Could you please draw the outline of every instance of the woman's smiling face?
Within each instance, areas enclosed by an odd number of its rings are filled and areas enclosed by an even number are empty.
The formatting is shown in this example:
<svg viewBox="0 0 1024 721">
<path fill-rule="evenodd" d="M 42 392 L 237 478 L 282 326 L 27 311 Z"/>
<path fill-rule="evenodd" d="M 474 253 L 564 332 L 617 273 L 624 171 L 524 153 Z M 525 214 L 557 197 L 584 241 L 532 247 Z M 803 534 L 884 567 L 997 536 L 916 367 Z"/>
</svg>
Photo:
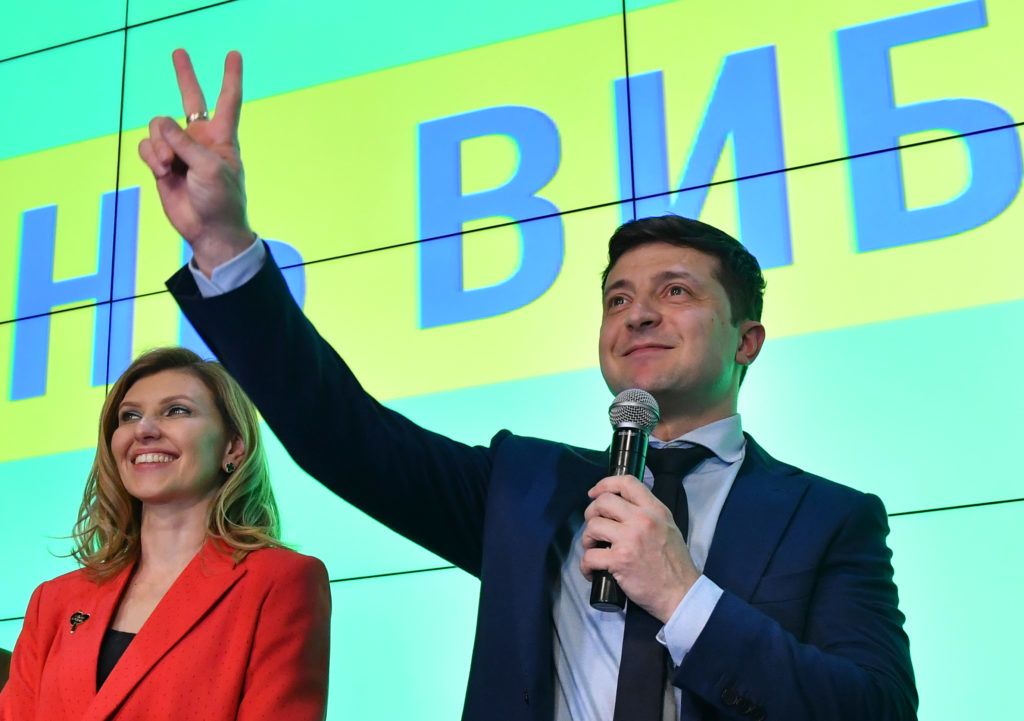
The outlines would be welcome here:
<svg viewBox="0 0 1024 721">
<path fill-rule="evenodd" d="M 188 506 L 211 496 L 224 477 L 224 468 L 234 446 L 240 439 L 230 438 L 212 394 L 201 380 L 186 371 L 166 370 L 139 379 L 128 390 L 118 409 L 118 424 L 111 438 L 111 448 L 123 483 L 129 494 L 146 504 L 177 504 Z"/>
</svg>

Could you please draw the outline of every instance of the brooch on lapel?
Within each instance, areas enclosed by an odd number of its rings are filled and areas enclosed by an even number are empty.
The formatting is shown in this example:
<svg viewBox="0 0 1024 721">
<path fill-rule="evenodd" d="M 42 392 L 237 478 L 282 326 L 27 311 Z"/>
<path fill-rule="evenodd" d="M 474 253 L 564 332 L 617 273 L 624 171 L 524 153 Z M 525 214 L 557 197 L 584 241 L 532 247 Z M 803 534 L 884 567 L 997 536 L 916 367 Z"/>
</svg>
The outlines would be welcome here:
<svg viewBox="0 0 1024 721">
<path fill-rule="evenodd" d="M 77 627 L 89 619 L 90 615 L 80 611 L 77 611 L 70 616 L 71 634 L 75 633 Z"/>
</svg>

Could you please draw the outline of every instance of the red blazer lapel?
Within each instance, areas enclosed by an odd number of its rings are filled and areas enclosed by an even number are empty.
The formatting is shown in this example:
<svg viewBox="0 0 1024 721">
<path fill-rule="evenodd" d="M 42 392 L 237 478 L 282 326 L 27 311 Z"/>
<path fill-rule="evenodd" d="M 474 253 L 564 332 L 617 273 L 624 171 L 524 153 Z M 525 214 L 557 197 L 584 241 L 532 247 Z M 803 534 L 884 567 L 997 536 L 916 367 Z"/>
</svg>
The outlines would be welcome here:
<svg viewBox="0 0 1024 721">
<path fill-rule="evenodd" d="M 245 573 L 245 569 L 235 565 L 230 555 L 230 549 L 215 541 L 208 541 L 183 571 L 154 610 L 115 667 L 80 721 L 102 721 L 111 717 L 125 699 L 160 659 L 193 628 L 196 624 L 227 592 Z M 104 626 L 99 631 L 101 637 L 108 626 Z M 92 667 L 95 684 L 95 658 Z M 98 657 L 98 643 L 95 652 Z"/>
<path fill-rule="evenodd" d="M 96 683 L 99 650 L 103 636 L 110 623 L 133 567 L 129 566 L 113 578 L 100 584 L 88 584 L 88 591 L 76 598 L 69 598 L 57 630 L 59 641 L 64 650 L 58 657 L 63 659 L 59 673 L 64 676 L 65 683 L 63 696 L 74 703 L 80 711 L 85 711 L 97 695 Z M 73 616 L 76 622 L 72 633 Z"/>
</svg>

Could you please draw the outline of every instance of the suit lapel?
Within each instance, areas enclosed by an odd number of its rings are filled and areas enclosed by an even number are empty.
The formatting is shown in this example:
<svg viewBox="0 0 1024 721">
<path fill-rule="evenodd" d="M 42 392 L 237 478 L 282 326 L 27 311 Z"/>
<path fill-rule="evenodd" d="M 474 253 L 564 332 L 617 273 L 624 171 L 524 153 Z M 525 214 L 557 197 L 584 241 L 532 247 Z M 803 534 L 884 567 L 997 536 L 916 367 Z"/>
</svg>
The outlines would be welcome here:
<svg viewBox="0 0 1024 721">
<path fill-rule="evenodd" d="M 704 572 L 715 583 L 746 601 L 750 599 L 762 575 L 806 489 L 807 483 L 796 476 L 798 469 L 776 462 L 748 435 L 745 458 L 720 515 Z"/>
<path fill-rule="evenodd" d="M 572 513 L 582 511 L 590 500 L 587 493 L 600 479 L 607 475 L 607 454 L 599 451 L 583 450 L 565 446 L 557 462 L 556 481 L 549 500 L 545 507 L 545 525 L 546 537 L 542 539 L 544 548 L 547 549 L 556 533 L 566 528 L 567 521 Z"/>
<path fill-rule="evenodd" d="M 244 568 L 234 565 L 227 549 L 217 542 L 209 540 L 183 571 L 154 610 L 115 667 L 83 717 L 81 721 L 100 721 L 110 718 L 131 692 L 160 659 L 214 606 L 245 572 Z M 107 630 L 105 625 L 100 634 Z"/>
</svg>

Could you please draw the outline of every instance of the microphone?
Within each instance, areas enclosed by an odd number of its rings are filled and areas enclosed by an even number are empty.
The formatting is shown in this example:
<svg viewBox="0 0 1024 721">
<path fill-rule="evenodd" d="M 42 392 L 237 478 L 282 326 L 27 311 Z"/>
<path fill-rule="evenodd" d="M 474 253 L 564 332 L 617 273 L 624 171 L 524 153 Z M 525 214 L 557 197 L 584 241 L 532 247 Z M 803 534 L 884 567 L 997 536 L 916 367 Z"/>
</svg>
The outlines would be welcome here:
<svg viewBox="0 0 1024 721">
<path fill-rule="evenodd" d="M 609 416 L 613 431 L 609 462 L 609 475 L 632 475 L 639 479 L 643 478 L 649 436 L 659 421 L 660 411 L 655 398 L 645 390 L 629 389 L 618 394 L 609 408 Z M 595 609 L 610 612 L 620 611 L 625 608 L 626 596 L 608 571 L 597 571 L 593 576 L 590 604 Z"/>
</svg>

